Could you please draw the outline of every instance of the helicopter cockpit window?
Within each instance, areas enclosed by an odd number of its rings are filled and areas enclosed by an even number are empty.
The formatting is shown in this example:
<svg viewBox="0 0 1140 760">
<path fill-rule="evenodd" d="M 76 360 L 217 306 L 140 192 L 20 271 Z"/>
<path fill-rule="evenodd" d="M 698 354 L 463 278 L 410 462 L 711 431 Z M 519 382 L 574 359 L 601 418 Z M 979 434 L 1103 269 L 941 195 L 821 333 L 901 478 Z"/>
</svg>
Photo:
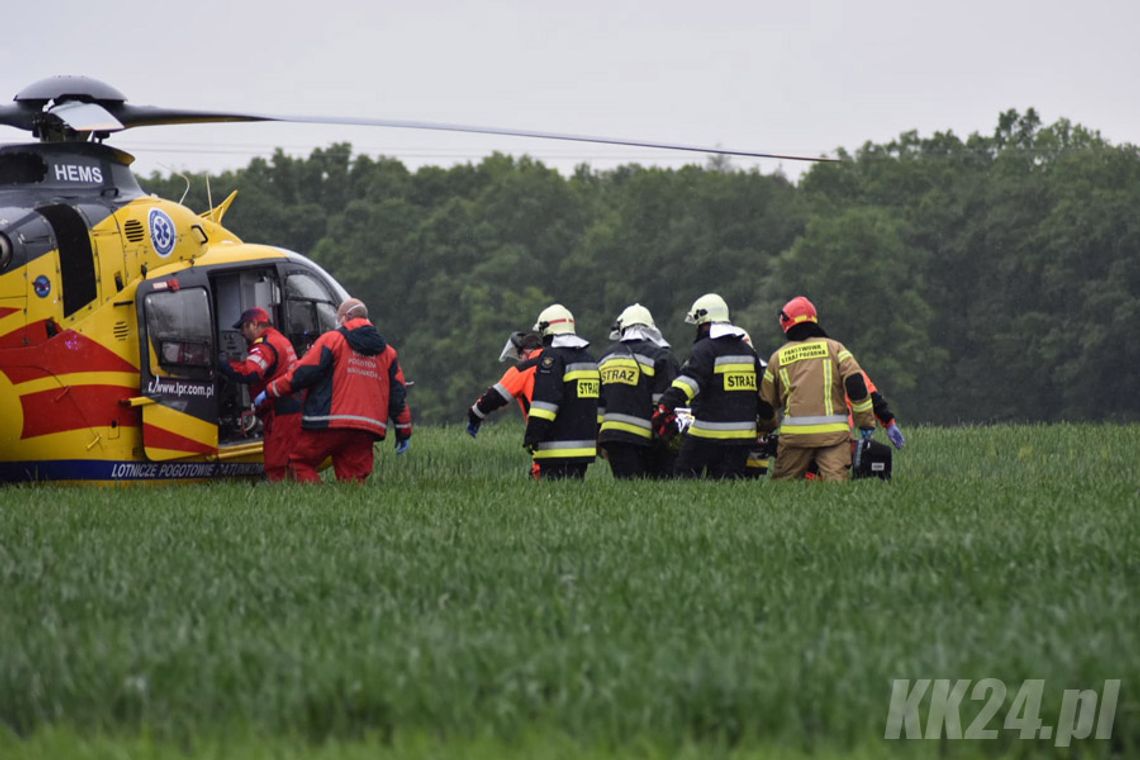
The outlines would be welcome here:
<svg viewBox="0 0 1140 760">
<path fill-rule="evenodd" d="M 14 252 L 14 248 L 9 237 L 0 231 L 0 272 L 2 272 L 7 268 L 13 257 Z"/>
<path fill-rule="evenodd" d="M 337 305 L 331 293 L 321 281 L 307 273 L 295 273 L 288 276 L 285 281 L 285 317 L 286 333 L 299 352 L 303 352 L 320 334 L 336 327 L 336 311 Z"/>
<path fill-rule="evenodd" d="M 145 305 L 148 339 L 160 367 L 172 376 L 205 379 L 210 376 L 213 357 L 213 340 L 209 301 L 205 288 L 190 288 L 182 290 L 150 293 L 145 298 Z"/>
</svg>

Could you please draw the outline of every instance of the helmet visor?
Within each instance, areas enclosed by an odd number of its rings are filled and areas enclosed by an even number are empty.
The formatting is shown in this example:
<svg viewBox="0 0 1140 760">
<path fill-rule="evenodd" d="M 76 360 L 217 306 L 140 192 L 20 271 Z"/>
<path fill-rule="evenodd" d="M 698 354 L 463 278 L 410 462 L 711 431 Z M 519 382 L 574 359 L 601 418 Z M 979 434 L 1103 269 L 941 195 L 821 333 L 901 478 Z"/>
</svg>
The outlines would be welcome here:
<svg viewBox="0 0 1140 760">
<path fill-rule="evenodd" d="M 520 343 L 517 336 L 521 336 L 521 333 L 514 333 L 509 337 L 504 345 L 499 357 L 499 362 L 504 362 L 509 361 L 518 362 L 522 360 L 519 350 Z"/>
</svg>

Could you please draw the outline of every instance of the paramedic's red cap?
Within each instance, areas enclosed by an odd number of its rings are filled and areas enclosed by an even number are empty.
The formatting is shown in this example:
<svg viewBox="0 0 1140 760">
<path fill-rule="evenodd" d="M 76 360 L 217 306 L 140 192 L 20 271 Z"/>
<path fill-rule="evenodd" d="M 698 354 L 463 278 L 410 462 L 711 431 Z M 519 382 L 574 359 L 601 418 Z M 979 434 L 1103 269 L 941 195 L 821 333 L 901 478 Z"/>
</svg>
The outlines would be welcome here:
<svg viewBox="0 0 1140 760">
<path fill-rule="evenodd" d="M 241 329 L 244 324 L 251 322 L 258 324 L 272 324 L 271 319 L 267 311 L 260 307 L 255 307 L 246 310 L 242 313 L 238 321 L 233 325 L 233 329 Z"/>
</svg>

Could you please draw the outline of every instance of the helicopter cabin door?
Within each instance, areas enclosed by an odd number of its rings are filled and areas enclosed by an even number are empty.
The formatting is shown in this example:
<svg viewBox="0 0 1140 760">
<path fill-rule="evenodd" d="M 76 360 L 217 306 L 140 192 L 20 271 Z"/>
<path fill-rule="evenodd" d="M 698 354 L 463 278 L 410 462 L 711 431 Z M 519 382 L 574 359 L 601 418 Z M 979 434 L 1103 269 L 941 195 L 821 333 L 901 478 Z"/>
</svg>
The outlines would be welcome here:
<svg viewBox="0 0 1140 760">
<path fill-rule="evenodd" d="M 215 353 L 212 304 L 207 279 L 192 270 L 184 270 L 174 277 L 144 283 L 139 287 L 137 299 L 140 327 L 143 443 L 146 457 L 153 462 L 216 456 L 218 451 L 218 404 L 214 371 Z"/>
</svg>

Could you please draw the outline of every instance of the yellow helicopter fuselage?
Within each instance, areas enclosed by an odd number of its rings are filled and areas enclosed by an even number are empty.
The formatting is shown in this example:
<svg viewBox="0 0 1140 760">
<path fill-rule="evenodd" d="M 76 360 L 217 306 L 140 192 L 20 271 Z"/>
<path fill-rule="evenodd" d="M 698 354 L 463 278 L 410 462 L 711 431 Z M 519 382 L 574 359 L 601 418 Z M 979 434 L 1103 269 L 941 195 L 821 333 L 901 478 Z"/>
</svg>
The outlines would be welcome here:
<svg viewBox="0 0 1140 760">
<path fill-rule="evenodd" d="M 200 215 L 175 202 L 144 194 L 129 171 L 130 155 L 93 143 L 42 144 L 0 147 L 0 399 L 0 483 L 44 480 L 119 483 L 259 476 L 262 471 L 260 433 L 249 409 L 249 389 L 226 382 L 217 369 L 221 351 L 237 359 L 246 346 L 232 324 L 244 309 L 257 305 L 267 309 L 300 350 L 334 323 L 335 307 L 347 294 L 329 275 L 303 256 L 271 246 L 246 244 L 220 224 L 233 197 Z"/>
</svg>

